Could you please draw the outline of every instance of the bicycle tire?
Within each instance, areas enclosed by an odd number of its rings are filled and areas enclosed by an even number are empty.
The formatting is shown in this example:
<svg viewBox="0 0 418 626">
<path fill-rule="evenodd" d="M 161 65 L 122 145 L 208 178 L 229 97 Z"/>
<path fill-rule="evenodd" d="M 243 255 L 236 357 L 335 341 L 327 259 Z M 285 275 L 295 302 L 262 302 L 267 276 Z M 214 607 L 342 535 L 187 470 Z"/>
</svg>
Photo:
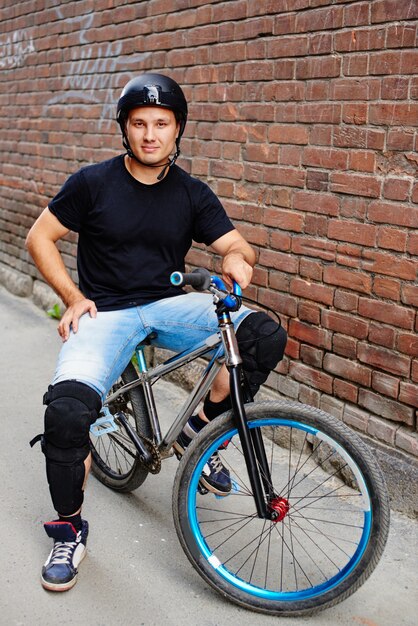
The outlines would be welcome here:
<svg viewBox="0 0 418 626">
<path fill-rule="evenodd" d="M 90 435 L 90 441 L 92 456 L 92 472 L 98 480 L 111 489 L 121 492 L 130 492 L 138 488 L 144 482 L 148 475 L 148 471 L 140 463 L 137 451 L 133 444 L 124 431 L 123 426 L 119 425 L 119 431 L 98 436 Z M 152 433 L 142 386 L 139 385 L 128 392 L 114 403 L 108 406 L 112 414 L 122 411 L 135 430 L 148 438 L 152 438 Z M 130 362 L 111 391 L 120 386 L 138 379 L 134 365 Z"/>
<path fill-rule="evenodd" d="M 389 501 L 382 473 L 369 449 L 357 434 L 335 418 L 317 409 L 292 402 L 280 401 L 246 405 L 249 426 L 263 435 L 275 495 L 270 504 L 284 516 L 280 521 L 262 520 L 257 516 L 238 436 L 231 412 L 222 415 L 204 428 L 189 446 L 179 465 L 173 489 L 173 511 L 176 530 L 182 546 L 189 560 L 202 578 L 225 597 L 243 607 L 267 614 L 285 616 L 307 615 L 335 605 L 348 597 L 362 585 L 375 568 L 383 552 L 389 529 Z M 204 466 L 214 452 L 218 452 L 225 467 L 229 469 L 233 487 L 230 495 L 222 497 L 202 493 L 199 481 Z"/>
</svg>

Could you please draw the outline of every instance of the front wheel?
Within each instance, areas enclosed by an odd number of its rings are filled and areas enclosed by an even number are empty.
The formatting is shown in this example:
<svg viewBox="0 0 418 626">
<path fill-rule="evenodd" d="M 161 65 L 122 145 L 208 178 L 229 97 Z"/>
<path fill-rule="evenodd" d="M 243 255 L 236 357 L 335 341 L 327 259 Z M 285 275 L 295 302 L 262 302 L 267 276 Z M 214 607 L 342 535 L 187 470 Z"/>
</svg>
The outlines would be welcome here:
<svg viewBox="0 0 418 626">
<path fill-rule="evenodd" d="M 285 616 L 309 614 L 336 604 L 355 592 L 374 570 L 383 552 L 389 530 L 389 504 L 383 476 L 370 451 L 360 438 L 341 422 L 321 411 L 307 406 L 283 401 L 246 405 L 249 430 L 262 436 L 271 477 L 271 484 L 268 507 L 275 512 L 275 519 L 260 519 L 257 515 L 240 441 L 231 413 L 224 414 L 205 427 L 189 447 L 179 466 L 174 485 L 173 500 L 174 521 L 179 538 L 187 556 L 200 575 L 219 592 L 241 606 L 266 613 Z M 232 488 L 229 496 L 217 497 L 201 488 L 200 478 L 207 462 L 214 453 L 218 453 L 224 467 L 230 474 Z"/>
</svg>

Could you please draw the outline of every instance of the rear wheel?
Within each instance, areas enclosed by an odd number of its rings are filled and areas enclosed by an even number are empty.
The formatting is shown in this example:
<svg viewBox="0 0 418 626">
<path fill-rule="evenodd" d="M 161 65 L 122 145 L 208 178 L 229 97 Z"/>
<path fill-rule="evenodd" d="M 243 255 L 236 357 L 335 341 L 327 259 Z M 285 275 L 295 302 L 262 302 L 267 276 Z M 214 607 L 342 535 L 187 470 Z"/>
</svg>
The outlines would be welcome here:
<svg viewBox="0 0 418 626">
<path fill-rule="evenodd" d="M 295 403 L 277 402 L 247 405 L 246 409 L 250 431 L 262 436 L 271 477 L 270 511 L 274 511 L 275 519 L 260 519 L 257 515 L 239 438 L 231 414 L 225 414 L 203 429 L 188 448 L 179 466 L 174 486 L 173 507 L 176 529 L 187 556 L 201 576 L 221 593 L 240 605 L 262 612 L 280 615 L 308 614 L 334 605 L 351 595 L 369 576 L 379 561 L 386 542 L 389 525 L 389 503 L 382 474 L 369 450 L 358 436 L 338 420 L 316 409 Z M 211 455 L 218 450 L 224 467 L 231 473 L 232 489 L 228 497 L 217 497 L 201 488 L 200 479 L 204 467 Z"/>
<path fill-rule="evenodd" d="M 116 431 L 98 436 L 90 435 L 92 458 L 92 472 L 103 484 L 117 491 L 130 492 L 139 487 L 146 479 L 148 472 L 139 462 L 137 450 L 116 417 L 113 417 L 118 428 Z M 139 433 L 148 438 L 152 437 L 142 385 L 139 385 L 121 396 L 113 403 L 109 405 L 110 412 L 115 416 L 118 412 L 122 412 L 133 428 Z M 122 374 L 121 379 L 111 388 L 111 394 L 123 385 L 139 378 L 132 363 L 129 364 Z"/>
</svg>

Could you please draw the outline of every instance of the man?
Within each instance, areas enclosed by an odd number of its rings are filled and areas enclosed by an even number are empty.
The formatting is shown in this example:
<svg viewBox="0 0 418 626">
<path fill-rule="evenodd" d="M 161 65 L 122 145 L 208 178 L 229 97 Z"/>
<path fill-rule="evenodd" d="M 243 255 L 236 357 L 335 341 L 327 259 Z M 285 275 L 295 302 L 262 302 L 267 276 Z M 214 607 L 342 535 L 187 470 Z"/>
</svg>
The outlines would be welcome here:
<svg viewBox="0 0 418 626">
<path fill-rule="evenodd" d="M 205 244 L 222 257 L 222 274 L 228 285 L 234 280 L 244 289 L 250 284 L 255 259 L 253 250 L 233 226 L 219 201 L 206 184 L 191 177 L 175 164 L 187 118 L 187 104 L 182 90 L 174 80 L 159 74 L 145 74 L 130 81 L 123 90 L 117 106 L 117 116 L 126 153 L 99 164 L 85 167 L 71 176 L 32 227 L 27 238 L 27 246 L 40 272 L 67 306 L 57 329 L 63 341 L 54 378 L 45 395 L 45 429 L 41 440 L 51 497 L 59 518 L 44 525 L 47 533 L 54 541 L 54 546 L 42 570 L 42 585 L 49 590 L 64 591 L 75 585 L 78 565 L 85 553 L 89 525 L 81 516 L 84 489 L 90 466 L 89 427 L 98 417 L 103 399 L 130 359 L 136 344 L 153 332 L 155 345 L 177 351 L 216 331 L 216 319 L 212 312 L 212 296 L 197 293 L 187 294 L 170 285 L 169 276 L 175 270 L 184 270 L 184 260 L 193 240 Z M 253 312 L 243 307 L 233 318 L 238 328 L 237 338 L 243 342 L 243 358 L 250 388 L 254 394 L 283 355 L 286 333 L 264 313 Z M 180 455 L 191 439 L 206 423 L 230 407 L 227 369 L 221 369 L 199 415 L 192 417 L 175 446 Z M 66 269 L 56 244 L 71 230 L 79 233 L 77 257 L 79 286 L 74 283 Z M 231 489 L 229 474 L 215 454 L 205 479 L 208 489 L 225 496 Z"/>
</svg>

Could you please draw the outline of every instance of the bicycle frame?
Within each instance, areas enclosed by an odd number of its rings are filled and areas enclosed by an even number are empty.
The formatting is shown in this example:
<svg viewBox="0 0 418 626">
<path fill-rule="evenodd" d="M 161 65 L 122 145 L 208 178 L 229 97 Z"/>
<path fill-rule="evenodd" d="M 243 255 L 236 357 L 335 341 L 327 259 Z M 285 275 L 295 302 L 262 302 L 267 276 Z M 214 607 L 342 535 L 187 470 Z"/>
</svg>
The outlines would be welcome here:
<svg viewBox="0 0 418 626">
<path fill-rule="evenodd" d="M 265 519 L 273 519 L 276 514 L 268 505 L 273 493 L 269 468 L 263 444 L 260 438 L 250 431 L 246 420 L 241 381 L 242 360 L 240 356 L 234 328 L 229 311 L 222 302 L 217 302 L 216 309 L 220 333 L 209 337 L 204 341 L 183 352 L 175 355 L 161 365 L 148 369 L 144 353 L 145 344 L 139 344 L 136 349 L 139 372 L 138 380 L 125 384 L 106 399 L 106 405 L 111 403 L 121 395 L 139 385 L 143 386 L 146 404 L 155 442 L 162 459 L 174 455 L 172 447 L 187 421 L 208 392 L 216 376 L 224 363 L 229 371 L 232 408 L 242 447 L 258 516 Z M 213 353 L 207 366 L 166 434 L 162 435 L 152 388 L 152 384 L 162 377 L 190 362 L 209 353 Z M 142 458 L 147 462 L 150 458 L 149 452 L 136 432 L 132 429 L 124 416 L 118 416 Z"/>
</svg>

